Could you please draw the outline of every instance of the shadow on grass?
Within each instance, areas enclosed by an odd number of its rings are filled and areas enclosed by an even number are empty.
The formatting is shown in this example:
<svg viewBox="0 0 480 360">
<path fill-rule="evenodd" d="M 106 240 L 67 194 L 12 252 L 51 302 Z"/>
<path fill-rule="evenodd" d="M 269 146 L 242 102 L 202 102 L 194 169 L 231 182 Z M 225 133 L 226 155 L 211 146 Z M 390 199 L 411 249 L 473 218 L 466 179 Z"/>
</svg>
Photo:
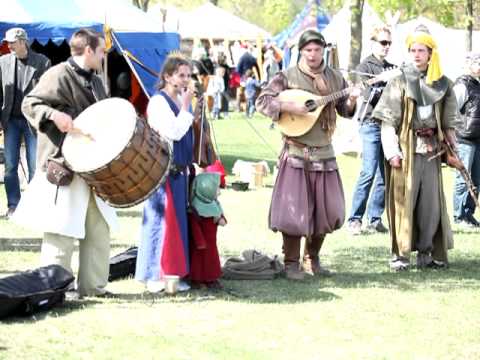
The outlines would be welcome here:
<svg viewBox="0 0 480 360">
<path fill-rule="evenodd" d="M 14 275 L 22 272 L 23 271 L 17 270 L 10 270 L 12 271 L 6 270 L 1 270 L 0 273 L 0 278 L 2 278 L 6 276 Z"/>
<path fill-rule="evenodd" d="M 323 282 L 320 278 L 309 278 L 300 282 L 291 281 L 284 278 L 278 278 L 273 280 L 223 280 L 222 282 L 226 288 L 222 291 L 218 291 L 221 297 L 233 301 L 242 301 L 250 303 L 281 304 L 292 304 L 313 301 L 330 301 L 340 299 L 340 297 L 331 291 L 326 291 L 322 290 Z"/>
<path fill-rule="evenodd" d="M 394 272 L 389 269 L 390 247 L 365 247 L 345 248 L 334 251 L 331 262 L 338 273 L 332 280 L 332 286 L 342 288 L 367 288 L 372 287 L 395 288 L 405 291 L 415 291 L 430 288 L 439 291 L 449 291 L 456 288 L 473 289 L 480 289 L 480 260 L 467 253 L 457 253 L 450 257 L 450 265 L 448 269 L 430 269 L 420 270 L 413 267 L 408 271 Z M 415 265 L 415 255 L 412 255 L 411 263 Z"/>
<path fill-rule="evenodd" d="M 392 272 L 389 268 L 390 248 L 385 246 L 355 247 L 335 250 L 328 258 L 332 270 L 336 272 L 333 277 L 313 277 L 301 282 L 289 281 L 284 278 L 266 281 L 232 281 L 222 280 L 226 291 L 220 296 L 235 301 L 242 301 L 256 303 L 299 303 L 311 301 L 330 301 L 340 299 L 333 289 L 377 288 L 392 289 L 415 292 L 429 290 L 444 292 L 460 289 L 480 290 L 480 261 L 474 255 L 464 252 L 457 252 L 450 255 L 450 268 L 434 270 L 419 270 L 413 267 L 408 271 L 402 272 Z M 415 264 L 415 255 L 412 255 L 412 263 Z"/>
<path fill-rule="evenodd" d="M 42 238 L 0 238 L 0 252 L 5 251 L 18 251 L 35 252 L 39 252 L 41 249 Z M 134 244 L 130 244 L 114 242 L 112 241 L 110 245 L 111 249 L 120 248 L 128 248 L 135 245 Z M 75 250 L 78 251 L 78 243 L 75 247 Z"/>
<path fill-rule="evenodd" d="M 31 251 L 35 252 L 40 250 L 42 238 L 33 238 L 27 237 L 29 238 L 0 238 L 0 251 Z"/>
<path fill-rule="evenodd" d="M 66 301 L 64 303 L 47 310 L 40 311 L 30 315 L 20 316 L 17 315 L 8 317 L 0 320 L 0 323 L 6 324 L 21 323 L 33 323 L 53 317 L 59 317 L 67 315 L 73 311 L 81 310 L 93 305 L 100 303 L 100 301 L 93 299 L 84 300 Z"/>
<path fill-rule="evenodd" d="M 92 306 L 103 304 L 102 305 L 129 308 L 143 306 L 152 306 L 158 304 L 175 302 L 177 303 L 198 301 L 198 298 L 190 293 L 182 293 L 175 296 L 168 296 L 163 293 L 157 294 L 152 294 L 145 292 L 143 293 L 116 293 L 111 297 L 87 297 L 76 300 L 67 300 L 62 304 L 47 310 L 37 312 L 31 315 L 23 316 L 11 316 L 0 320 L 0 324 L 25 323 L 33 323 L 53 317 L 60 317 L 65 316 L 73 312 L 84 310 Z"/>
</svg>

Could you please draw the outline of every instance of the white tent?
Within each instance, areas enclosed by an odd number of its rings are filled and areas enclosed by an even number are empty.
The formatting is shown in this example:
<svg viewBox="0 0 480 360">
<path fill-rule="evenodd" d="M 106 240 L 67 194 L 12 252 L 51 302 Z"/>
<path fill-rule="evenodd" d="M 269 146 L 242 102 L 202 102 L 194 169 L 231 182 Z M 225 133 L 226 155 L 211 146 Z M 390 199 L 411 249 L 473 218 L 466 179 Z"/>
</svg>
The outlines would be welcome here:
<svg viewBox="0 0 480 360">
<path fill-rule="evenodd" d="M 180 22 L 179 33 L 183 39 L 191 39 L 195 38 L 208 39 L 252 40 L 260 38 L 266 39 L 271 37 L 270 33 L 258 26 L 250 23 L 232 14 L 227 11 L 216 6 L 208 2 L 181 17 Z"/>
<path fill-rule="evenodd" d="M 448 28 L 436 22 L 421 16 L 398 25 L 394 28 L 392 49 L 390 57 L 394 63 L 399 64 L 408 60 L 408 54 L 405 42 L 407 35 L 414 31 L 417 26 L 424 25 L 428 28 L 433 37 L 437 43 L 440 57 L 441 65 L 444 73 L 453 80 L 463 73 L 466 52 L 465 40 L 466 34 L 466 30 Z M 473 50 L 480 51 L 480 31 L 474 31 L 472 44 Z"/>
<path fill-rule="evenodd" d="M 161 22 L 163 27 L 164 31 L 171 32 L 178 32 L 180 27 L 180 23 L 181 19 L 185 16 L 186 12 L 179 9 L 171 5 L 163 6 L 160 4 L 156 4 L 149 7 L 147 13 L 155 20 Z"/>
<path fill-rule="evenodd" d="M 349 4 L 345 4 L 338 13 L 333 16 L 330 22 L 322 32 L 327 42 L 336 44 L 338 51 L 340 68 L 345 69 L 347 68 L 349 63 L 351 35 L 350 14 Z M 362 18 L 362 52 L 361 57 L 362 59 L 370 54 L 371 50 L 370 45 L 370 34 L 374 27 L 382 23 L 379 17 L 367 2 L 365 2 Z"/>
</svg>

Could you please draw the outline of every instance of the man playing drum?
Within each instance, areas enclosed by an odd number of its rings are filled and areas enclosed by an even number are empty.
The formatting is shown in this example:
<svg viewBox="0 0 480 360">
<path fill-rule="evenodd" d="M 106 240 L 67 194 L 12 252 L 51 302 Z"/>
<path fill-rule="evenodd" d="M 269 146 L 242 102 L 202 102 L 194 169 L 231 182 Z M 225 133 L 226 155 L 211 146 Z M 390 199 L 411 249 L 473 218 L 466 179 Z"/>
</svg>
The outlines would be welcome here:
<svg viewBox="0 0 480 360">
<path fill-rule="evenodd" d="M 326 234 L 341 227 L 345 218 L 344 193 L 331 141 L 336 121 L 336 111 L 344 117 L 352 117 L 360 90 L 355 90 L 349 95 L 342 96 L 328 104 L 313 122 L 312 127 L 299 136 L 288 136 L 283 129 L 284 147 L 280 157 L 280 168 L 273 192 L 269 220 L 269 225 L 272 230 L 281 232 L 283 236 L 283 247 L 286 277 L 293 280 L 302 280 L 306 273 L 314 275 L 328 275 L 330 271 L 320 266 L 319 253 Z M 259 96 L 256 103 L 259 111 L 277 121 L 282 113 L 304 115 L 309 113 L 305 103 L 278 99 L 285 89 L 297 89 L 309 91 L 312 96 L 346 92 L 347 84 L 342 75 L 325 64 L 323 56 L 326 43 L 322 35 L 315 30 L 307 30 L 301 35 L 298 45 L 301 57 L 297 65 L 275 75 L 272 80 Z M 299 263 L 300 253 L 300 242 L 303 235 L 306 239 L 302 268 Z"/>
<path fill-rule="evenodd" d="M 116 225 L 116 213 L 105 202 L 95 195 L 85 181 L 76 174 L 69 185 L 57 186 L 46 180 L 47 162 L 54 157 L 58 162 L 62 162 L 61 147 L 67 133 L 74 131 L 74 119 L 85 109 L 100 99 L 107 98 L 101 79 L 93 73 L 101 69 L 105 51 L 105 42 L 102 35 L 89 29 L 81 29 L 73 34 L 70 43 L 72 57 L 47 71 L 33 91 L 24 99 L 22 109 L 28 120 L 38 131 L 37 171 L 13 218 L 26 225 L 35 226 L 44 232 L 41 254 L 41 265 L 58 264 L 71 271 L 71 259 L 74 248 L 75 239 L 79 239 L 79 266 L 77 284 L 78 296 L 102 296 L 109 293 L 105 290 L 108 280 L 109 268 L 110 232 Z M 95 154 L 83 154 L 88 157 Z"/>
</svg>

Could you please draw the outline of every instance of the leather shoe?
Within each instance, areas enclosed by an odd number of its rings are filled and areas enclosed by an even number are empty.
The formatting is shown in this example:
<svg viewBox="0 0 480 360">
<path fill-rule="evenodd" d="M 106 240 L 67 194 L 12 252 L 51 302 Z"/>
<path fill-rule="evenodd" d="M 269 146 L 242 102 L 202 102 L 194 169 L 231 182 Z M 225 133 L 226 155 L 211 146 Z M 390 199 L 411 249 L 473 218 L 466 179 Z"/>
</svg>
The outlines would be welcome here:
<svg viewBox="0 0 480 360">
<path fill-rule="evenodd" d="M 409 270 L 410 264 L 408 260 L 399 258 L 394 258 L 390 263 L 390 269 L 397 272 Z"/>
<path fill-rule="evenodd" d="M 322 266 L 321 267 L 320 261 L 318 257 L 313 257 L 306 255 L 305 257 L 304 255 L 302 267 L 305 274 L 313 276 L 327 276 L 325 277 L 333 276 L 333 272 L 329 270 Z"/>
<path fill-rule="evenodd" d="M 16 208 L 13 207 L 9 207 L 4 216 L 4 218 L 8 220 L 9 219 L 12 217 L 16 209 Z"/>
<path fill-rule="evenodd" d="M 367 225 L 367 231 L 373 232 L 384 233 L 388 233 L 389 229 L 383 225 L 382 221 L 380 220 L 376 220 Z"/>
<path fill-rule="evenodd" d="M 304 272 L 299 268 L 299 264 L 297 263 L 293 263 L 295 264 L 286 264 L 285 267 L 285 275 L 287 279 L 296 281 L 300 281 L 304 280 L 305 276 L 305 272 Z"/>
</svg>

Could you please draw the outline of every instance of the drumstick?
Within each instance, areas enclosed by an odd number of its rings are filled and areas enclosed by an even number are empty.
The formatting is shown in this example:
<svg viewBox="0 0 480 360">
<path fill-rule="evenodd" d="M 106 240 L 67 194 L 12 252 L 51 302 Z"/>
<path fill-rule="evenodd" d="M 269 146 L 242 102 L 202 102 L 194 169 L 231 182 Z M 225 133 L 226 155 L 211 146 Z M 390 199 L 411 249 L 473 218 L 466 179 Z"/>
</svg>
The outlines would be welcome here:
<svg viewBox="0 0 480 360">
<path fill-rule="evenodd" d="M 81 129 L 77 127 L 75 127 L 69 132 L 75 135 L 81 135 L 86 137 L 92 141 L 96 141 L 95 140 L 91 134 L 85 132 Z"/>
</svg>

